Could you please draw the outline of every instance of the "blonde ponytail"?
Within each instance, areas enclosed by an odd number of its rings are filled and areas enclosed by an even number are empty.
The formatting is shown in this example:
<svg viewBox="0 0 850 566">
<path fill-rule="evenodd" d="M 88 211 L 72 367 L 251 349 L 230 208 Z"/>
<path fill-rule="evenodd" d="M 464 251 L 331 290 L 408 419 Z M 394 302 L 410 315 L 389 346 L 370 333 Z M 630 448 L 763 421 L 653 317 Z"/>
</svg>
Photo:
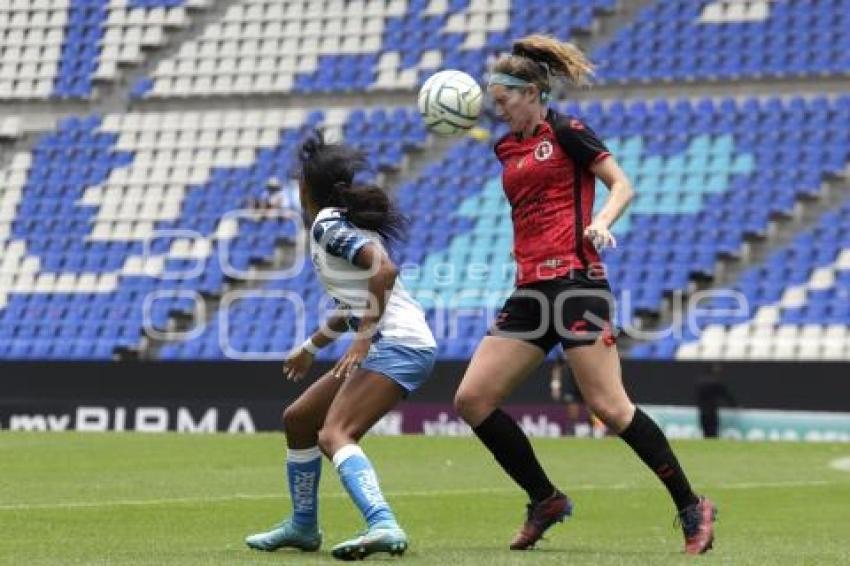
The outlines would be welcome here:
<svg viewBox="0 0 850 566">
<path fill-rule="evenodd" d="M 594 66 L 584 53 L 572 43 L 563 42 L 554 37 L 541 34 L 533 34 L 520 39 L 514 42 L 512 51 L 513 55 L 530 59 L 536 62 L 545 64 L 551 74 L 563 76 L 573 84 L 577 86 L 584 86 L 589 84 L 594 71 Z"/>
</svg>

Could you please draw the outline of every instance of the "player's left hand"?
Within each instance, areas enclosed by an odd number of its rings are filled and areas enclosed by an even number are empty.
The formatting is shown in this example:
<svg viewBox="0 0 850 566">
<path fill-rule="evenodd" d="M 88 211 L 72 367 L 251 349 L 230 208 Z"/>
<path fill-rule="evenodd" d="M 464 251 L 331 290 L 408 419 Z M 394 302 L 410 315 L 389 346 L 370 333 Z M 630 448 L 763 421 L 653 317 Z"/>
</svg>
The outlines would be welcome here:
<svg viewBox="0 0 850 566">
<path fill-rule="evenodd" d="M 616 248 L 617 244 L 616 239 L 607 228 L 599 224 L 593 223 L 584 230 L 584 237 L 590 240 L 591 242 L 597 250 L 601 250 L 607 247 Z"/>
<path fill-rule="evenodd" d="M 298 348 L 289 354 L 283 364 L 283 374 L 286 379 L 290 381 L 297 382 L 301 380 L 307 373 L 312 365 L 314 360 L 314 355 L 301 348 Z"/>
<path fill-rule="evenodd" d="M 346 379 L 359 369 L 368 352 L 371 345 L 371 339 L 368 337 L 358 337 L 352 343 L 348 350 L 338 361 L 330 373 L 338 379 Z"/>
</svg>

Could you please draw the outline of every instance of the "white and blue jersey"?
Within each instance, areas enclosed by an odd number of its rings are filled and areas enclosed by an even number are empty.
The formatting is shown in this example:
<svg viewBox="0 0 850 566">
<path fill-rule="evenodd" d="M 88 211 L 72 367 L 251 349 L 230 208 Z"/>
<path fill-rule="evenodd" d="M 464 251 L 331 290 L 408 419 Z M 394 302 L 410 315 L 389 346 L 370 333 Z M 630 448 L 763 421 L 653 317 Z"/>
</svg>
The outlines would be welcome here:
<svg viewBox="0 0 850 566">
<path fill-rule="evenodd" d="M 351 312 L 350 326 L 355 328 L 367 307 L 369 273 L 353 263 L 360 248 L 370 243 L 387 252 L 379 234 L 356 227 L 346 218 L 342 209 L 326 208 L 319 212 L 311 228 L 310 247 L 311 256 L 318 278 L 328 293 L 342 309 Z M 420 306 L 408 293 L 400 279 L 396 279 L 384 312 L 378 323 L 375 342 L 361 367 L 384 374 L 397 382 L 408 391 L 414 390 L 429 375 L 433 365 L 436 343 Z"/>
</svg>

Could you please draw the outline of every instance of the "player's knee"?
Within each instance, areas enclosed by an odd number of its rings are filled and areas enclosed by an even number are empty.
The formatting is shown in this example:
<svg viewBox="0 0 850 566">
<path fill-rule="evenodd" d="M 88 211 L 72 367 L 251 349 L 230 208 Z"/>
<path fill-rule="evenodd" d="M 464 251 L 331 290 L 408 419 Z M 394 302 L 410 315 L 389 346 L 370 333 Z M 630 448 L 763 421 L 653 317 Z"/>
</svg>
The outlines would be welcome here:
<svg viewBox="0 0 850 566">
<path fill-rule="evenodd" d="M 484 397 L 473 392 L 461 390 L 456 393 L 454 400 L 454 406 L 457 413 L 469 424 L 474 426 L 480 423 L 487 415 L 493 411 L 495 407 Z"/>
<path fill-rule="evenodd" d="M 471 412 L 471 406 L 473 402 L 471 396 L 462 391 L 457 391 L 453 401 L 455 411 L 463 418 L 468 421 L 467 415 Z"/>
<path fill-rule="evenodd" d="M 588 407 L 593 413 L 598 418 L 608 427 L 616 431 L 622 431 L 628 426 L 634 411 L 633 406 L 629 403 L 614 402 L 608 399 L 594 399 L 592 398 L 587 400 Z"/>
<path fill-rule="evenodd" d="M 309 417 L 296 403 L 291 405 L 290 405 L 283 411 L 282 418 L 284 429 L 285 431 L 298 429 L 298 428 L 302 427 Z"/>
</svg>

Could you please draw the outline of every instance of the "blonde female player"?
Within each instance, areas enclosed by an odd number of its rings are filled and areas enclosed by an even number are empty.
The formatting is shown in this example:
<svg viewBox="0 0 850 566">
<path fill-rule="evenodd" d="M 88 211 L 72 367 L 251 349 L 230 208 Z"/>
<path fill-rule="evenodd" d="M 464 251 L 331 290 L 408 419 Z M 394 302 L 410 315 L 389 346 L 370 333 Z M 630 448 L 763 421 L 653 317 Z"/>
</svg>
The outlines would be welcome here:
<svg viewBox="0 0 850 566">
<path fill-rule="evenodd" d="M 333 557 L 344 560 L 361 559 L 377 551 L 401 555 L 409 544 L 380 488 L 376 473 L 357 442 L 376 422 L 429 377 L 434 363 L 436 344 L 419 305 L 408 295 L 382 242 L 401 235 L 405 221 L 382 188 L 354 183 L 355 174 L 366 167 L 365 155 L 342 144 L 326 144 L 319 132 L 300 147 L 300 195 L 303 211 L 310 224 L 310 251 L 319 280 L 338 305 L 336 313 L 283 363 L 286 378 L 299 381 L 308 371 L 316 353 L 348 328 L 357 332 L 352 344 L 330 372 L 321 377 L 284 411 L 283 417 L 287 446 L 287 478 L 294 512 L 272 530 L 247 537 L 246 544 L 253 549 L 270 551 L 287 546 L 313 552 L 321 546 L 322 536 L 318 526 L 318 490 L 322 453 L 332 461 L 344 486 L 366 521 L 365 532 L 332 548 Z"/>
<path fill-rule="evenodd" d="M 514 388 L 526 379 L 556 344 L 561 343 L 588 408 L 617 433 L 665 485 L 675 503 L 683 529 L 687 554 L 703 553 L 712 547 L 716 509 L 710 500 L 696 495 L 660 427 L 630 401 L 622 384 L 620 361 L 610 323 L 613 298 L 597 250 L 615 243 L 609 229 L 632 199 L 632 185 L 604 145 L 583 121 L 548 108 L 551 75 L 561 75 L 576 84 L 585 83 L 593 67 L 580 50 L 548 36 L 534 35 L 515 41 L 512 53 L 497 60 L 488 87 L 498 116 L 510 125 L 510 132 L 495 144 L 495 152 L 502 165 L 502 186 L 511 205 L 518 287 L 504 305 L 490 333 L 480 342 L 455 397 L 456 408 L 509 476 L 526 491 L 530 500 L 526 521 L 509 547 L 516 550 L 530 549 L 550 526 L 572 514 L 572 501 L 552 484 L 535 456 L 531 444 L 516 422 L 499 407 Z M 610 191 L 604 207 L 593 218 L 594 186 L 599 178 Z"/>
</svg>

